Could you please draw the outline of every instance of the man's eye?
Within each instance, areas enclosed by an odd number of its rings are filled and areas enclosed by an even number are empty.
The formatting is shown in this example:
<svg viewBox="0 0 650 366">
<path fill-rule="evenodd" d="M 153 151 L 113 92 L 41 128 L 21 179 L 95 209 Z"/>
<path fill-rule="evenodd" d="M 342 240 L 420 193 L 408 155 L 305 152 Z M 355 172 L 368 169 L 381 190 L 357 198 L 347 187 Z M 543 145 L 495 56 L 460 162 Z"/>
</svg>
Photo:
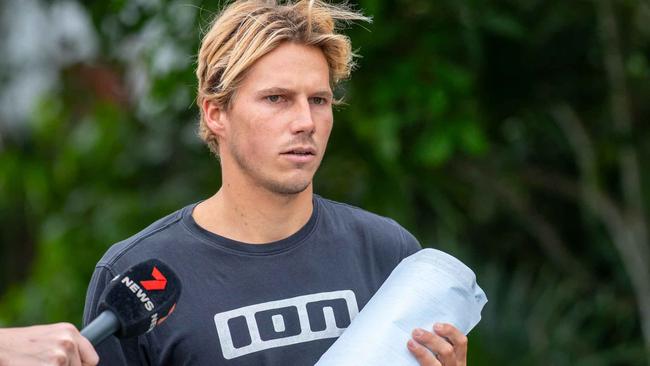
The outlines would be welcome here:
<svg viewBox="0 0 650 366">
<path fill-rule="evenodd" d="M 321 105 L 326 104 L 327 100 L 325 98 L 319 97 L 313 97 L 312 100 L 313 103 L 317 105 Z"/>
<path fill-rule="evenodd" d="M 272 103 L 277 103 L 282 101 L 283 100 L 282 96 L 278 95 L 271 95 L 266 97 L 267 100 Z"/>
</svg>

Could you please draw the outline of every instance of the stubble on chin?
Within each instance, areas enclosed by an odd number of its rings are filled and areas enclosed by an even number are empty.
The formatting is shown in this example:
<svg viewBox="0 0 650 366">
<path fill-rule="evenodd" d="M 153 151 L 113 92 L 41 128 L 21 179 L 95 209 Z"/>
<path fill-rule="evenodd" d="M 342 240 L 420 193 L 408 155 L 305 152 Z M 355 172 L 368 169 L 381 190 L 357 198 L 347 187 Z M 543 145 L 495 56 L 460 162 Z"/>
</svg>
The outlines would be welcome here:
<svg viewBox="0 0 650 366">
<path fill-rule="evenodd" d="M 270 181 L 263 187 L 270 191 L 277 194 L 287 196 L 291 196 L 296 195 L 305 191 L 309 186 L 311 182 L 304 182 L 289 184 L 281 184 L 281 182 L 276 182 Z"/>
<path fill-rule="evenodd" d="M 230 148 L 231 155 L 233 156 L 234 161 L 243 173 L 248 176 L 255 185 L 268 191 L 280 195 L 287 196 L 291 196 L 299 194 L 305 191 L 310 186 L 312 179 L 307 179 L 299 181 L 284 182 L 278 179 L 274 179 L 264 175 L 260 168 L 235 146 L 231 145 Z"/>
</svg>

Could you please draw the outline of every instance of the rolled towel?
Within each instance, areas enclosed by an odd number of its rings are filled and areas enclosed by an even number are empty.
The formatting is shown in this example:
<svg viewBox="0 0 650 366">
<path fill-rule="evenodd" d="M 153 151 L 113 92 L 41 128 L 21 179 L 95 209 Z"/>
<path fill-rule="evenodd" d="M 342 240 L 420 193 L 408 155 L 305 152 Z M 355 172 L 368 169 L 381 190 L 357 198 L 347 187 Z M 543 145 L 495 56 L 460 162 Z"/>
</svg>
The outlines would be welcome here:
<svg viewBox="0 0 650 366">
<path fill-rule="evenodd" d="M 487 302 L 486 293 L 477 285 L 475 275 L 471 269 L 453 256 L 435 249 L 424 249 L 403 260 L 393 271 L 388 278 L 339 338 L 317 362 L 315 366 L 417 366 L 418 362 L 405 346 L 411 337 L 411 332 L 416 328 L 431 330 L 435 323 L 450 323 L 466 335 L 480 321 L 482 309 Z"/>
</svg>

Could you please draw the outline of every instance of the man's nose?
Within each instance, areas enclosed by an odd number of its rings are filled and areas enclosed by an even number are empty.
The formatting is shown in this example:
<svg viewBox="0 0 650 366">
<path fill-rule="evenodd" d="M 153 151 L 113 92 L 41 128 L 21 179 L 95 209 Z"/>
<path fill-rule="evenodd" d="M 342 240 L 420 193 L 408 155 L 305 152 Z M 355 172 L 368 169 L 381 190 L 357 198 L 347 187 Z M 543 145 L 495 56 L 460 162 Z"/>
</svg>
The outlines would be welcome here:
<svg viewBox="0 0 650 366">
<path fill-rule="evenodd" d="M 294 117 L 291 125 L 291 129 L 292 133 L 297 134 L 302 133 L 313 134 L 315 130 L 315 126 L 312 114 L 311 106 L 307 97 L 304 98 L 299 98 L 298 102 L 294 104 Z"/>
</svg>

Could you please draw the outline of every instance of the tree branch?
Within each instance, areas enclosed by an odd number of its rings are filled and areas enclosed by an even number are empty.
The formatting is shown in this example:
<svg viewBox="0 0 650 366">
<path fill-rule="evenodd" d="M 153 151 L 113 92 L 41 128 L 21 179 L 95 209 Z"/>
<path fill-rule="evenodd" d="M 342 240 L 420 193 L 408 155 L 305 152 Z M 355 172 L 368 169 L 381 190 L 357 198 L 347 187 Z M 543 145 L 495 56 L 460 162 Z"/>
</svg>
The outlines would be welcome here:
<svg viewBox="0 0 650 366">
<path fill-rule="evenodd" d="M 512 186 L 499 179 L 495 173 L 486 170 L 468 162 L 461 162 L 456 165 L 458 174 L 471 182 L 480 182 L 487 185 L 491 192 L 495 194 L 522 219 L 526 227 L 537 240 L 545 254 L 560 268 L 572 271 L 574 275 L 585 278 L 592 277 L 584 267 L 571 253 L 553 226 L 531 207 L 527 200 L 516 193 Z"/>
<path fill-rule="evenodd" d="M 633 128 L 633 122 L 630 111 L 628 94 L 623 57 L 621 49 L 616 17 L 610 0 L 599 0 L 597 4 L 601 38 L 604 49 L 604 63 L 611 90 L 610 99 L 611 118 L 616 132 L 626 138 L 631 136 Z M 640 170 L 638 155 L 634 147 L 625 141 L 619 156 L 619 168 L 622 180 L 622 188 L 625 205 L 633 217 L 634 224 L 631 228 L 637 236 L 637 243 L 640 251 L 644 253 L 645 257 L 649 257 L 647 218 L 643 204 Z"/>
<path fill-rule="evenodd" d="M 616 233 L 618 245 L 632 247 L 639 257 L 635 258 L 625 258 L 626 253 L 622 253 L 624 259 L 627 263 L 629 273 L 636 292 L 648 360 L 650 364 L 650 269 L 648 264 L 649 258 L 647 217 L 644 206 L 638 155 L 634 147 L 626 141 L 619 154 L 619 167 L 622 183 L 623 196 L 626 208 L 629 213 L 629 231 Z M 611 0 L 597 0 L 596 4 L 601 38 L 605 52 L 604 57 L 604 62 L 611 90 L 610 97 L 612 119 L 616 131 L 622 136 L 627 137 L 631 136 L 632 130 L 632 119 L 629 106 L 623 58 L 621 50 L 617 22 Z"/>
</svg>

